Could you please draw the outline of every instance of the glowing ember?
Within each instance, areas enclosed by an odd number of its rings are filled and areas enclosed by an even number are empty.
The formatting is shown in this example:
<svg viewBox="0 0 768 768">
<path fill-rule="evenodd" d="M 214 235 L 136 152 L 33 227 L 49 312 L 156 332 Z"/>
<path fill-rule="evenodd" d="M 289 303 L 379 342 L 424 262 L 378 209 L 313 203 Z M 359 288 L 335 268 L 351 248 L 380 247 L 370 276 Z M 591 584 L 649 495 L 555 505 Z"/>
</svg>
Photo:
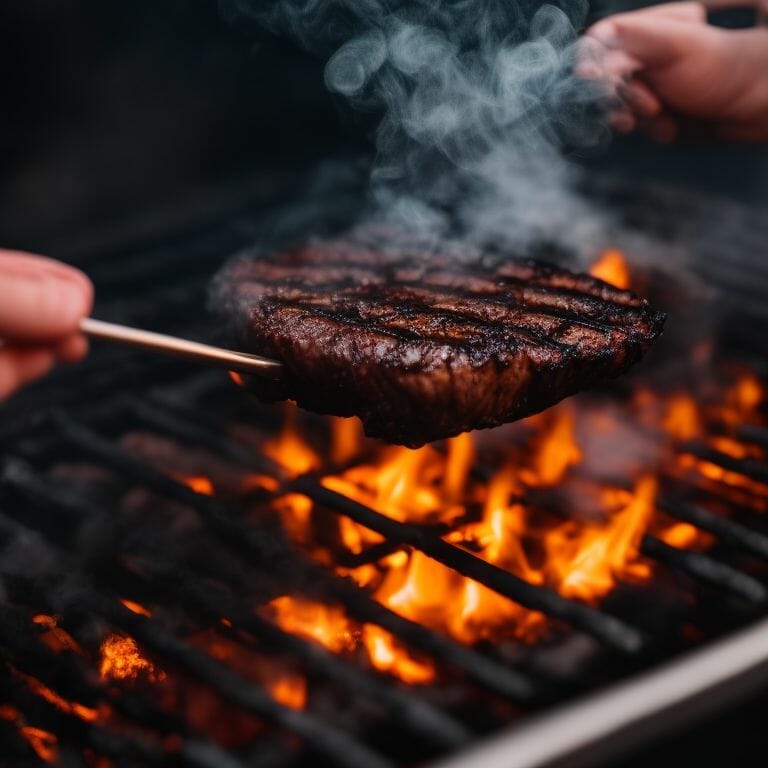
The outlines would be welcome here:
<svg viewBox="0 0 768 768">
<path fill-rule="evenodd" d="M 768 497 L 768 485 L 754 481 L 740 473 L 726 469 L 716 464 L 699 458 L 690 454 L 686 453 L 681 455 L 678 462 L 681 468 L 692 470 L 705 478 L 735 489 L 742 489 L 758 497 Z"/>
<path fill-rule="evenodd" d="M 151 612 L 147 609 L 141 605 L 133 601 L 125 599 L 121 599 L 120 601 L 123 605 L 125 607 L 132 612 L 138 615 L 142 615 L 147 617 L 151 617 Z"/>
<path fill-rule="evenodd" d="M 306 707 L 307 693 L 306 682 L 304 678 L 297 675 L 291 676 L 283 676 L 268 686 L 270 692 L 273 698 L 278 702 L 291 709 L 300 710 Z"/>
<path fill-rule="evenodd" d="M 204 476 L 183 476 L 178 479 L 195 492 L 202 495 L 213 496 L 215 492 L 214 487 L 210 479 Z"/>
<path fill-rule="evenodd" d="M 32 618 L 32 622 L 38 625 L 49 628 L 53 628 L 57 626 L 57 620 L 53 617 L 48 615 L 42 614 L 37 614 Z"/>
<path fill-rule="evenodd" d="M 742 375 L 739 379 L 729 390 L 726 395 L 726 401 L 722 411 L 722 417 L 728 424 L 735 425 L 749 421 L 754 417 L 754 412 L 764 399 L 764 392 L 761 384 L 754 375 L 748 373 Z"/>
<path fill-rule="evenodd" d="M 620 289 L 628 289 L 630 286 L 630 275 L 628 266 L 625 258 L 622 252 L 616 249 L 607 249 L 601 256 L 592 266 L 589 271 L 592 276 L 610 284 Z"/>
<path fill-rule="evenodd" d="M 97 710 L 87 707 L 77 702 L 72 702 L 65 699 L 40 681 L 14 668 L 13 672 L 16 677 L 23 681 L 32 692 L 49 702 L 63 712 L 74 715 L 87 722 L 95 721 L 99 715 Z"/>
<path fill-rule="evenodd" d="M 71 635 L 57 625 L 57 620 L 53 617 L 39 613 L 32 618 L 32 622 L 39 627 L 43 627 L 46 629 L 40 635 L 40 640 L 44 643 L 52 650 L 58 653 L 64 651 L 69 651 L 81 655 L 85 655 L 82 649 Z"/>
<path fill-rule="evenodd" d="M 141 677 L 151 682 L 157 682 L 165 679 L 165 674 L 142 656 L 133 638 L 113 634 L 108 636 L 101 645 L 100 676 L 106 680 L 135 680 Z"/>
<path fill-rule="evenodd" d="M 685 394 L 672 395 L 667 404 L 662 424 L 665 431 L 671 436 L 681 440 L 689 440 L 700 434 L 702 430 L 701 418 L 698 406 L 692 396 Z"/>
<path fill-rule="evenodd" d="M 55 735 L 39 728 L 28 726 L 21 726 L 20 732 L 41 760 L 52 764 L 58 762 L 58 742 Z"/>
<path fill-rule="evenodd" d="M 242 375 L 237 372 L 233 371 L 228 371 L 229 376 L 232 381 L 239 386 L 246 386 Z"/>
<path fill-rule="evenodd" d="M 248 493 L 258 491 L 275 492 L 279 487 L 279 481 L 273 477 L 266 475 L 253 473 L 245 476 L 242 482 L 242 493 Z"/>
<path fill-rule="evenodd" d="M 681 549 L 698 549 L 710 543 L 712 539 L 690 524 L 681 522 L 673 525 L 658 534 L 658 538 L 671 546 Z"/>
</svg>

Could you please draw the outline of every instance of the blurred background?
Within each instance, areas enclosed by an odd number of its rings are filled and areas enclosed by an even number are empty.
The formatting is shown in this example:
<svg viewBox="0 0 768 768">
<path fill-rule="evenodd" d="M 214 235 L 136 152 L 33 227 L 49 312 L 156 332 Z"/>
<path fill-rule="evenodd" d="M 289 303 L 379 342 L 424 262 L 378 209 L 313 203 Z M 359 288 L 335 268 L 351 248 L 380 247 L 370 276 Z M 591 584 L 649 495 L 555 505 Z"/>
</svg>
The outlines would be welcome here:
<svg viewBox="0 0 768 768">
<path fill-rule="evenodd" d="M 88 228 L 102 225 L 154 207 L 181 204 L 215 188 L 233 188 L 263 179 L 285 195 L 285 179 L 297 177 L 331 153 L 366 150 L 365 133 L 334 101 L 323 86 L 322 63 L 253 26 L 230 24 L 220 16 L 216 0 L 134 0 L 130 3 L 106 3 L 95 0 L 4 0 L 0 7 L 0 230 L 0 244 L 33 249 Z M 581 160 L 595 169 L 661 179 L 748 200 L 768 200 L 768 152 L 763 148 L 696 145 L 661 147 L 634 138 L 621 139 Z M 593 15 L 606 13 L 608 5 L 593 8 Z"/>
</svg>

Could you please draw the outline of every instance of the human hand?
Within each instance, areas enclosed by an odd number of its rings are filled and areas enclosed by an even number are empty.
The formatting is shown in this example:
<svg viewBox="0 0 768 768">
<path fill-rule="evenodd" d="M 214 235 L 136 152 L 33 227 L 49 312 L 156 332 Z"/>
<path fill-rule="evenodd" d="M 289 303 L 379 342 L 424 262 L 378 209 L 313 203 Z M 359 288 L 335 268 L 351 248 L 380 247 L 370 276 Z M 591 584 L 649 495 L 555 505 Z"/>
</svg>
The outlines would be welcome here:
<svg viewBox="0 0 768 768">
<path fill-rule="evenodd" d="M 79 321 L 91 312 L 93 289 L 89 279 L 76 269 L 47 258 L 14 251 L 0 250 L 0 350 L 0 399 L 4 399 L 19 387 L 46 374 L 57 360 L 71 362 L 82 358 L 87 352 L 87 341 L 78 331 Z"/>
<path fill-rule="evenodd" d="M 659 141 L 672 141 L 684 127 L 726 139 L 749 141 L 768 141 L 768 28 L 729 30 L 707 25 L 705 5 L 697 2 L 675 2 L 615 15 L 602 20 L 588 30 L 587 37 L 601 45 L 599 56 L 584 56 L 576 69 L 582 76 L 607 80 L 622 104 L 611 116 L 612 126 L 621 133 L 640 129 Z"/>
</svg>

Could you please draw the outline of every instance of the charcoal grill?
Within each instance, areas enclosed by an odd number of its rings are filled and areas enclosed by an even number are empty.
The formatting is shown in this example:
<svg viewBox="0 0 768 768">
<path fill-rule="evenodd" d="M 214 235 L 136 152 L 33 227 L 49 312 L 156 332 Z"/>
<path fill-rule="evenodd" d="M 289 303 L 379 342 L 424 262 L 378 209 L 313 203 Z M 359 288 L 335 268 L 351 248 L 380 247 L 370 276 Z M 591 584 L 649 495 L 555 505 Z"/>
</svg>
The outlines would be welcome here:
<svg viewBox="0 0 768 768">
<path fill-rule="evenodd" d="M 3 766 L 25 766 L 58 760 L 61 765 L 183 765 L 206 767 L 321 765 L 372 768 L 394 765 L 492 766 L 595 765 L 615 759 L 627 750 L 764 685 L 768 672 L 767 584 L 768 526 L 756 511 L 731 503 L 727 517 L 668 490 L 658 501 L 666 514 L 712 535 L 718 543 L 708 551 L 688 551 L 646 534 L 641 551 L 673 577 L 686 598 L 683 610 L 650 585 L 594 607 L 525 581 L 447 539 L 443 529 L 399 522 L 322 485 L 311 471 L 292 477 L 230 427 L 244 423 L 265 440 L 278 428 L 279 410 L 253 402 L 222 375 L 128 350 L 98 347 L 87 361 L 22 393 L 2 408 L 0 498 L 0 740 Z M 344 225 L 345 210 L 354 210 L 355 188 L 336 189 L 333 210 L 313 204 L 278 216 L 254 190 L 212 220 L 148 228 L 142 237 L 119 232 L 88 248 L 61 246 L 55 251 L 89 272 L 97 285 L 98 317 L 210 341 L 210 322 L 202 312 L 209 278 L 229 255 L 259 240 L 281 239 L 289 232 L 330 230 Z M 399 549 L 414 550 L 557 622 L 555 641 L 503 650 L 486 643 L 471 648 L 376 603 L 366 590 L 311 559 L 283 536 L 269 502 L 287 492 L 304 494 L 332 516 L 349 518 L 382 535 L 383 541 L 353 556 L 347 567 L 373 563 Z M 765 310 L 754 281 L 745 282 L 739 264 L 755 265 L 755 246 L 768 243 L 768 226 L 745 207 L 731 211 L 746 237 L 717 239 L 700 226 L 712 204 L 722 213 L 725 202 L 701 200 L 664 239 L 707 249 L 700 276 L 724 286 L 719 305 L 735 307 L 723 314 L 717 343 L 759 365 Z M 286 591 L 339 605 L 353 621 L 383 629 L 439 670 L 437 685 L 410 686 L 286 630 L 253 609 Z M 270 481 L 248 494 L 206 494 L 130 448 L 125 434 L 138 432 L 140 440 L 210 457 L 236 473 L 252 473 Z M 91 660 L 109 631 L 134 640 L 156 675 L 172 674 L 187 683 L 188 697 L 171 703 L 153 697 L 150 686 L 127 687 L 101 679 Z M 608 178 L 592 194 L 621 204 L 622 226 L 656 235 L 660 226 L 657 188 L 621 196 Z M 266 684 L 216 652 L 221 646 L 255 666 L 308 680 L 310 704 L 299 709 L 280 702 Z M 757 459 L 737 459 L 694 441 L 678 445 L 678 450 L 759 483 L 768 483 L 768 465 Z M 755 445 L 768 446 L 768 431 L 758 425 L 742 425 L 738 437 Z M 685 635 L 693 621 L 700 628 L 696 639 Z M 678 205 L 673 192 L 665 191 L 667 205 Z"/>
</svg>

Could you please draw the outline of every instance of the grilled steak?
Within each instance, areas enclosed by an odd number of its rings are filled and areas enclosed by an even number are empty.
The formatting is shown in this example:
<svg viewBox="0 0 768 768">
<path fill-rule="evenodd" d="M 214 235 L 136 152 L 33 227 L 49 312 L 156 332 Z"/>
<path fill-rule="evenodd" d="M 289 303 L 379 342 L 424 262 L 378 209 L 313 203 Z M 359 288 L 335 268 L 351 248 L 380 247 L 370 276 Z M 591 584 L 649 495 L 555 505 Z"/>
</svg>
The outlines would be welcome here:
<svg viewBox="0 0 768 768">
<path fill-rule="evenodd" d="M 385 247 L 369 232 L 265 255 L 249 255 L 231 264 L 218 276 L 214 290 L 217 307 L 225 306 L 234 322 L 238 341 L 246 350 L 282 360 L 286 369 L 280 382 L 254 380 L 250 386 L 265 400 L 293 399 L 306 409 L 342 416 L 359 415 L 368 435 L 414 447 L 472 429 L 490 427 L 541 411 L 567 396 L 623 372 L 642 357 L 660 333 L 665 317 L 631 292 L 619 290 L 587 275 L 572 273 L 544 263 L 443 245 L 436 251 L 417 239 L 387 235 Z"/>
</svg>

